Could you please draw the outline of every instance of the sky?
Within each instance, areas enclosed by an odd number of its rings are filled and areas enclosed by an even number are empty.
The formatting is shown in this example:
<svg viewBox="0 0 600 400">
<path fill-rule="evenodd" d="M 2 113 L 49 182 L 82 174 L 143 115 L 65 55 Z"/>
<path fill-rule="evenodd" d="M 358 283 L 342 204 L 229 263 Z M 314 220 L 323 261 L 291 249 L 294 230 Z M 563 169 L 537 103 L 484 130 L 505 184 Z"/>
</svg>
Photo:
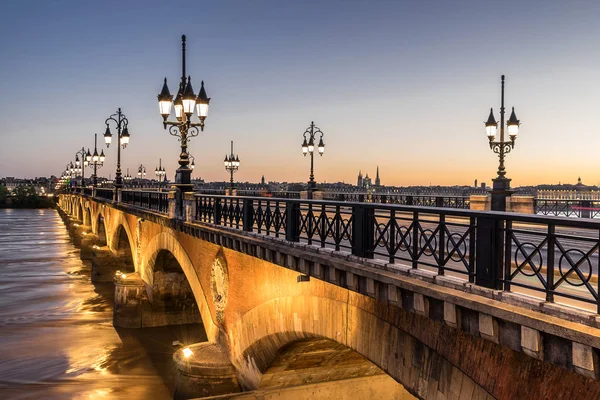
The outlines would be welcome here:
<svg viewBox="0 0 600 400">
<path fill-rule="evenodd" d="M 222 162 L 232 139 L 242 164 L 234 179 L 257 183 L 263 174 L 267 181 L 307 181 L 311 161 L 301 155 L 302 134 L 312 121 L 324 132 L 325 155 L 314 160 L 316 181 L 355 183 L 359 169 L 373 177 L 377 166 L 384 185 L 471 185 L 475 179 L 489 183 L 496 174 L 499 159 L 490 149 L 483 125 L 492 106 L 499 121 L 500 75 L 506 74 L 505 102 L 508 111 L 513 105 L 522 125 L 514 148 L 506 158 L 507 175 L 515 186 L 549 183 L 576 183 L 578 175 L 589 185 L 600 185 L 598 106 L 600 102 L 600 1 L 375 1 L 193 1 L 187 2 L 22 0 L 3 3 L 0 24 L 0 176 L 29 177 L 59 175 L 81 146 L 93 149 L 94 133 L 99 133 L 99 152 L 106 119 L 120 107 L 129 119 L 130 145 L 122 151 L 122 169 L 134 175 L 142 163 L 152 177 L 160 159 L 171 180 L 178 165 L 179 141 L 163 130 L 156 97 L 166 76 L 173 94 L 181 75 L 180 36 L 187 34 L 187 69 L 197 93 L 202 79 L 211 101 L 205 130 L 188 145 L 197 165 L 192 177 L 212 181 L 229 179 Z M 116 147 L 112 144 L 99 176 L 115 176 Z"/>
</svg>

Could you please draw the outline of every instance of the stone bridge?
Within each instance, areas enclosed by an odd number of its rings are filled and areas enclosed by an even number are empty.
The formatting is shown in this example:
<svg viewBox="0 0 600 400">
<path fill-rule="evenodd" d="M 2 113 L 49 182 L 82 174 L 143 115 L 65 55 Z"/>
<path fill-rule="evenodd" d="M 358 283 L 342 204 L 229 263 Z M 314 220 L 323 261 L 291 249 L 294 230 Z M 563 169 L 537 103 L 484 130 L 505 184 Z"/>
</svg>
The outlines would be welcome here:
<svg viewBox="0 0 600 400">
<path fill-rule="evenodd" d="M 265 373 L 283 348 L 303 340 L 327 340 L 361 355 L 419 399 L 559 399 L 600 398 L 598 352 L 600 341 L 598 310 L 587 311 L 557 304 L 542 292 L 542 298 L 513 292 L 476 276 L 477 272 L 493 268 L 498 259 L 496 241 L 487 247 L 489 257 L 478 248 L 470 250 L 477 254 L 478 264 L 464 280 L 443 269 L 416 268 L 416 264 L 374 257 L 367 242 L 376 240 L 377 230 L 362 226 L 365 235 L 360 235 L 362 213 L 373 218 L 369 211 L 352 210 L 352 220 L 333 218 L 331 225 L 353 224 L 332 246 L 326 245 L 335 233 L 320 241 L 304 241 L 297 233 L 311 231 L 293 222 L 294 213 L 301 220 L 307 203 L 324 210 L 326 202 L 287 199 L 287 211 L 281 215 L 282 235 L 274 234 L 280 228 L 256 229 L 257 215 L 263 213 L 243 198 L 212 196 L 212 203 L 187 193 L 183 204 L 187 211 L 185 219 L 174 218 L 174 193 L 157 193 L 154 200 L 127 203 L 78 194 L 61 194 L 58 206 L 77 223 L 75 236 L 82 239 L 82 251 L 92 251 L 96 260 L 92 280 L 115 280 L 115 326 L 140 327 L 202 321 L 209 343 L 187 344 L 191 355 L 179 350 L 174 357 L 178 370 L 176 397 L 185 398 L 223 393 L 225 399 L 240 396 L 226 393 L 257 390 Z M 433 235 L 415 236 L 425 254 L 435 258 L 451 253 L 450 230 L 437 246 L 431 246 Z M 487 224 L 482 211 L 455 211 L 478 223 L 471 233 L 482 243 L 486 229 L 494 234 L 496 224 Z M 345 240 L 350 241 L 351 251 L 343 251 Z M 212 216 L 205 219 L 210 203 Z M 451 214 L 443 217 L 449 223 Z"/>
</svg>

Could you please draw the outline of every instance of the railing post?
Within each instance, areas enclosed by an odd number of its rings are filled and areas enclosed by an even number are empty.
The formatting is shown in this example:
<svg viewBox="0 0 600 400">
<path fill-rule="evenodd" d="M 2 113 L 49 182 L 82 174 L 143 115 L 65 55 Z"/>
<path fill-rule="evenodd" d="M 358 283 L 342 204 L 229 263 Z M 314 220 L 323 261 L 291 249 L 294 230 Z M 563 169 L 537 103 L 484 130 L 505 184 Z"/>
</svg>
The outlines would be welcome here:
<svg viewBox="0 0 600 400">
<path fill-rule="evenodd" d="M 176 191 L 172 190 L 168 192 L 168 196 L 167 200 L 168 204 L 168 217 L 172 219 L 176 218 Z"/>
<path fill-rule="evenodd" d="M 580 217 L 583 218 L 591 218 L 591 211 L 590 213 L 591 207 L 591 201 L 587 200 L 584 200 L 580 201 Z"/>
<path fill-rule="evenodd" d="M 413 205 L 413 196 L 411 195 L 407 195 L 406 198 L 406 205 Z"/>
<path fill-rule="evenodd" d="M 195 194 L 192 192 L 187 192 L 184 197 L 185 207 L 185 221 L 187 222 L 191 222 L 194 220 L 196 213 L 196 209 Z"/>
<path fill-rule="evenodd" d="M 352 208 L 352 217 L 353 221 L 352 226 L 352 254 L 359 257 L 368 258 L 373 258 L 374 232 L 374 208 L 361 205 L 354 205 Z"/>
<path fill-rule="evenodd" d="M 220 198 L 215 198 L 214 203 L 214 207 L 213 211 L 214 213 L 213 220 L 214 224 L 219 225 L 221 224 L 222 207 Z"/>
<path fill-rule="evenodd" d="M 294 202 L 286 201 L 286 241 L 299 242 L 300 226 L 300 202 Z"/>
<path fill-rule="evenodd" d="M 554 280 L 555 252 L 556 239 L 555 234 L 555 225 L 549 223 L 548 228 L 547 257 L 547 272 L 546 281 L 547 279 L 546 300 L 548 302 L 554 302 Z"/>
<path fill-rule="evenodd" d="M 503 273 L 503 255 L 504 245 L 503 226 L 504 220 L 486 217 L 479 217 L 477 220 L 476 237 L 476 255 L 475 278 L 475 284 L 481 286 L 494 289 L 501 289 L 501 284 L 500 279 Z"/>
<path fill-rule="evenodd" d="M 438 208 L 444 207 L 444 197 L 440 197 L 438 195 L 435 199 L 435 200 L 436 207 L 440 207 Z"/>
<path fill-rule="evenodd" d="M 243 200 L 243 230 L 249 232 L 253 231 L 253 223 L 254 215 L 253 200 L 245 198 Z"/>
</svg>

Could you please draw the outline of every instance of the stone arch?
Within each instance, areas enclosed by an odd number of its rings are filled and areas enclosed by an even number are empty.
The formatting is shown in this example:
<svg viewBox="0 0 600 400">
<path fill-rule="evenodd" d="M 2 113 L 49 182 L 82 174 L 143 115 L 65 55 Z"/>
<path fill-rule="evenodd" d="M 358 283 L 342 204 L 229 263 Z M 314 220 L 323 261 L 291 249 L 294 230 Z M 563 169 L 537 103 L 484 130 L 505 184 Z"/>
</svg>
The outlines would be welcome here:
<svg viewBox="0 0 600 400">
<path fill-rule="evenodd" d="M 83 210 L 84 213 L 83 218 L 83 224 L 86 226 L 90 226 L 91 228 L 92 220 L 92 214 L 89 203 L 87 200 Z"/>
<path fill-rule="evenodd" d="M 219 330 L 213 319 L 209 306 L 208 299 L 195 268 L 188 254 L 173 234 L 166 232 L 161 232 L 152 238 L 144 249 L 142 253 L 139 273 L 150 294 L 154 281 L 153 271 L 158 256 L 161 251 L 165 250 L 171 253 L 183 271 L 193 292 L 207 336 L 209 341 L 216 342 L 219 334 Z"/>
<path fill-rule="evenodd" d="M 303 386 L 316 384 L 327 387 L 339 398 L 360 398 L 403 399 L 408 400 L 414 398 L 395 380 L 367 359 L 348 347 L 338 342 L 322 338 L 309 338 L 295 341 L 283 346 L 275 357 L 266 370 L 260 381 L 259 390 L 277 389 L 292 393 L 289 391 L 305 390 L 312 391 L 309 387 L 302 389 Z M 317 395 L 316 398 L 325 398 Z M 303 398 L 312 397 L 304 395 Z"/>
<path fill-rule="evenodd" d="M 77 220 L 82 221 L 83 224 L 84 217 L 83 204 L 82 206 L 81 201 L 76 200 L 76 216 Z"/>
<path fill-rule="evenodd" d="M 116 212 L 111 215 L 111 228 L 107 235 L 108 245 L 111 251 L 115 254 L 119 254 L 120 245 L 119 244 L 121 236 L 124 232 L 126 238 L 129 244 L 128 252 L 130 252 L 133 263 L 134 270 L 138 271 L 139 264 L 137 258 L 136 244 L 135 237 L 132 232 L 127 221 L 120 212 Z"/>
<path fill-rule="evenodd" d="M 95 217 L 92 221 L 92 229 L 94 233 L 98 239 L 98 244 L 101 246 L 106 246 L 108 242 L 108 233 L 106 227 L 106 222 L 102 213 L 98 212 Z"/>
<path fill-rule="evenodd" d="M 318 296 L 289 296 L 270 300 L 254 308 L 242 316 L 228 332 L 230 358 L 237 371 L 240 383 L 247 389 L 256 389 L 264 372 L 281 348 L 293 342 L 308 338 L 324 338 L 343 344 L 364 357 L 405 387 L 412 394 L 421 399 L 435 399 L 439 390 L 450 399 L 450 382 L 459 379 L 470 392 L 466 398 L 493 398 L 473 379 L 435 351 L 393 324 L 349 303 Z M 460 393 L 452 392 L 462 398 Z"/>
</svg>

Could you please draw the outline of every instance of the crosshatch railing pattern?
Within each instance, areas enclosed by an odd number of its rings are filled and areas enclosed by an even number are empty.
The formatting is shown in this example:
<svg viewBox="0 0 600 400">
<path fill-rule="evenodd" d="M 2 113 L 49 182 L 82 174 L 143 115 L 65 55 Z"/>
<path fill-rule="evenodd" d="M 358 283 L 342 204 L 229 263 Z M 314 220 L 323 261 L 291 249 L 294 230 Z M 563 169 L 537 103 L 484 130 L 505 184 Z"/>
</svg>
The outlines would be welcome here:
<svg viewBox="0 0 600 400">
<path fill-rule="evenodd" d="M 568 217 L 589 218 L 600 218 L 600 200 L 587 200 L 565 199 L 535 199 L 534 204 L 534 211 L 536 214 Z"/>
<path fill-rule="evenodd" d="M 95 191 L 95 196 L 99 198 L 104 199 L 112 200 L 114 195 L 114 190 L 110 188 L 96 188 Z"/>
<path fill-rule="evenodd" d="M 574 305 L 594 304 L 596 311 L 600 310 L 598 291 L 598 267 L 600 236 L 600 222 L 587 220 L 506 213 L 474 211 L 446 208 L 324 201 L 196 195 L 196 220 L 287 238 L 285 239 L 349 252 L 357 256 L 383 260 L 391 264 L 403 264 L 414 268 L 428 270 L 436 274 L 453 276 L 483 286 L 508 291 L 516 290 L 537 296 L 552 302 L 557 298 Z"/>
<path fill-rule="evenodd" d="M 359 193 L 349 193 L 323 192 L 323 200 L 356 202 L 364 202 L 386 204 L 411 205 L 429 207 L 440 207 L 466 209 L 470 208 L 470 196 L 442 195 L 424 195 L 402 194 Z"/>
<path fill-rule="evenodd" d="M 163 213 L 168 211 L 168 192 L 146 191 L 123 190 L 121 193 L 121 200 L 123 203 Z"/>
<path fill-rule="evenodd" d="M 345 251 L 359 257 L 380 259 L 388 264 L 390 269 L 397 264 L 463 279 L 481 286 L 507 291 L 517 291 L 536 296 L 550 302 L 557 301 L 577 306 L 592 307 L 600 313 L 599 284 L 598 273 L 600 249 L 600 220 L 465 210 L 460 209 L 369 203 L 195 194 L 195 221 L 230 227 L 340 251 Z M 167 193 L 122 191 L 122 202 L 140 207 L 153 209 L 167 213 Z"/>
</svg>

